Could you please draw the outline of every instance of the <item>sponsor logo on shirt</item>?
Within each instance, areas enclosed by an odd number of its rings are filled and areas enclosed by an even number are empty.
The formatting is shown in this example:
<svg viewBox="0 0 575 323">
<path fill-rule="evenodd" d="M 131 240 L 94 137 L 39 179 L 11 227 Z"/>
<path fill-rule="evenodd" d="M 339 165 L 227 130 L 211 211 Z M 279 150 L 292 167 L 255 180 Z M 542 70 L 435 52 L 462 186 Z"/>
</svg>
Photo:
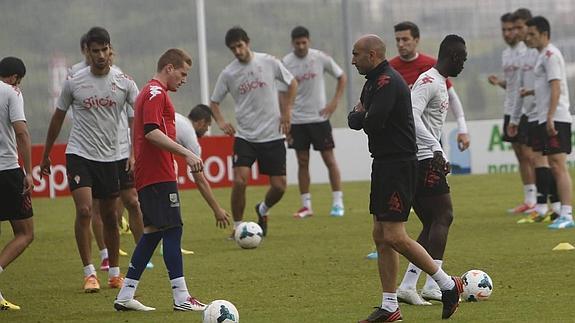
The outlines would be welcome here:
<svg viewBox="0 0 575 323">
<path fill-rule="evenodd" d="M 420 84 L 423 85 L 431 83 L 434 81 L 434 78 L 430 76 L 426 75 L 427 76 L 424 76 L 421 80 Z"/>
<path fill-rule="evenodd" d="M 162 88 L 159 86 L 153 85 L 149 87 L 150 92 L 150 96 L 149 101 L 150 101 L 156 96 L 162 93 Z"/>
<path fill-rule="evenodd" d="M 377 83 L 378 89 L 379 89 L 390 83 L 390 76 L 383 74 L 378 78 Z"/>
<path fill-rule="evenodd" d="M 83 107 L 87 109 L 98 108 L 114 108 L 117 106 L 117 102 L 113 100 L 110 96 L 103 97 L 99 97 L 96 95 L 87 98 L 83 100 L 82 105 Z"/>
<path fill-rule="evenodd" d="M 301 75 L 296 76 L 296 79 L 298 83 L 302 83 L 301 82 L 310 80 L 314 79 L 317 75 L 318 74 L 313 72 L 309 71 L 311 72 L 307 72 Z"/>
<path fill-rule="evenodd" d="M 240 95 L 243 95 L 257 89 L 267 87 L 267 83 L 259 80 L 260 79 L 256 79 L 256 80 L 249 81 L 243 82 L 245 83 L 240 84 L 238 90 Z"/>
</svg>

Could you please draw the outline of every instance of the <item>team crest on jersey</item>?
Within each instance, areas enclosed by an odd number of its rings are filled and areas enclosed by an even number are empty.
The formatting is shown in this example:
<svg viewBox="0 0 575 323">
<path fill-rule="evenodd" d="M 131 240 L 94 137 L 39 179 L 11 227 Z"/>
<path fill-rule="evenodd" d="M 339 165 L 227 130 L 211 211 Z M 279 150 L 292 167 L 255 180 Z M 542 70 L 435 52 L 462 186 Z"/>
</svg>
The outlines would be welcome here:
<svg viewBox="0 0 575 323">
<path fill-rule="evenodd" d="M 548 58 L 550 58 L 553 54 L 554 53 L 550 50 L 548 50 L 545 52 L 545 56 Z"/>
<path fill-rule="evenodd" d="M 381 88 L 390 83 L 390 76 L 385 74 L 382 74 L 378 79 L 377 81 L 378 89 Z"/>
<path fill-rule="evenodd" d="M 150 101 L 156 96 L 162 93 L 162 88 L 159 86 L 153 85 L 149 87 L 150 92 L 150 96 L 149 101 Z"/>
<path fill-rule="evenodd" d="M 112 92 L 116 92 L 117 88 L 117 86 L 115 82 L 111 84 L 111 90 Z"/>
</svg>

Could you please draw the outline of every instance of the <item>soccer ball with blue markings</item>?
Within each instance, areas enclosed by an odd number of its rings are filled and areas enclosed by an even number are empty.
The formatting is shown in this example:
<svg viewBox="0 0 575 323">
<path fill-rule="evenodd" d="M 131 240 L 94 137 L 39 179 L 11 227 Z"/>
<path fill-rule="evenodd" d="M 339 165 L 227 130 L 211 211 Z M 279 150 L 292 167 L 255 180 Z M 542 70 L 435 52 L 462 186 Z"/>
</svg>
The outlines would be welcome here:
<svg viewBox="0 0 575 323">
<path fill-rule="evenodd" d="M 224 300 L 215 300 L 209 304 L 203 313 L 203 323 L 239 323 L 239 314 L 235 306 L 231 302 Z"/>
<path fill-rule="evenodd" d="M 257 223 L 253 222 L 242 222 L 235 230 L 235 235 L 234 235 L 236 243 L 242 248 L 247 249 L 252 249 L 258 247 L 261 242 L 263 236 L 263 232 L 261 228 Z"/>
<path fill-rule="evenodd" d="M 461 276 L 462 277 L 464 288 L 461 298 L 466 301 L 475 302 L 484 300 L 488 299 L 493 291 L 493 284 L 492 280 L 487 273 L 480 270 L 470 270 Z"/>
</svg>

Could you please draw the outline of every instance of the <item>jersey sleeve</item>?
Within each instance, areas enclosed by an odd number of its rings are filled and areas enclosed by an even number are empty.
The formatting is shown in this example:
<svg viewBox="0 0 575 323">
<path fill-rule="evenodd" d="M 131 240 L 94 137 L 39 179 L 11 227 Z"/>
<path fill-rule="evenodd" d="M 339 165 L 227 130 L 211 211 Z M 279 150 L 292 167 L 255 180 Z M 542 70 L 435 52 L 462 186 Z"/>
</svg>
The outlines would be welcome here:
<svg viewBox="0 0 575 323">
<path fill-rule="evenodd" d="M 343 75 L 343 71 L 335 61 L 332 57 L 322 52 L 322 58 L 324 70 L 334 77 L 337 78 L 341 77 Z"/>
<path fill-rule="evenodd" d="M 163 124 L 163 110 L 166 100 L 166 95 L 163 89 L 159 86 L 152 85 L 148 88 L 148 92 L 144 100 L 142 110 L 143 121 L 143 125 L 154 124 L 160 126 Z"/>
<path fill-rule="evenodd" d="M 133 80 L 129 80 L 128 85 L 128 91 L 127 95 L 126 100 L 129 105 L 133 107 L 136 101 L 137 95 L 138 97 L 139 92 L 138 88 L 136 84 Z"/>
<path fill-rule="evenodd" d="M 273 58 L 272 61 L 275 67 L 274 68 L 274 72 L 275 79 L 279 81 L 284 84 L 289 86 L 294 78 L 294 77 L 281 62 L 277 59 Z"/>
<path fill-rule="evenodd" d="M 73 101 L 73 98 L 71 86 L 71 79 L 66 79 L 62 87 L 62 90 L 59 97 L 57 101 L 57 107 L 59 110 L 66 111 L 68 110 Z"/>
<path fill-rule="evenodd" d="M 199 157 L 201 156 L 201 149 L 196 135 L 195 135 L 193 127 L 189 121 L 185 117 L 181 118 L 176 115 L 176 142 L 192 152 Z"/>
<path fill-rule="evenodd" d="M 219 103 L 224 99 L 226 95 L 229 91 L 229 88 L 225 70 L 220 73 L 215 85 L 214 90 L 210 99 L 213 102 Z"/>
<path fill-rule="evenodd" d="M 420 81 L 416 83 L 412 89 L 411 96 L 413 111 L 413 115 L 415 126 L 416 138 L 419 145 L 429 147 L 433 152 L 438 151 L 442 151 L 441 146 L 437 139 L 431 134 L 425 125 L 422 118 L 423 113 L 429 102 L 433 98 L 434 88 L 437 85 L 433 82 L 429 83 L 424 83 Z"/>
<path fill-rule="evenodd" d="M 10 93 L 9 102 L 9 117 L 11 123 L 18 121 L 26 121 L 24 110 L 24 105 L 23 98 L 21 93 L 19 89 L 15 89 Z"/>
<path fill-rule="evenodd" d="M 545 66 L 547 74 L 547 81 L 549 82 L 553 80 L 561 79 L 563 74 L 562 71 L 562 66 L 560 58 L 557 54 L 550 51 L 547 51 L 546 55 L 549 55 L 545 61 Z"/>
<path fill-rule="evenodd" d="M 397 97 L 397 81 L 388 75 L 382 73 L 379 77 L 376 84 L 377 88 L 369 105 L 366 109 L 364 116 L 363 130 L 368 134 L 377 132 L 384 127 L 390 114 L 394 108 Z"/>
</svg>

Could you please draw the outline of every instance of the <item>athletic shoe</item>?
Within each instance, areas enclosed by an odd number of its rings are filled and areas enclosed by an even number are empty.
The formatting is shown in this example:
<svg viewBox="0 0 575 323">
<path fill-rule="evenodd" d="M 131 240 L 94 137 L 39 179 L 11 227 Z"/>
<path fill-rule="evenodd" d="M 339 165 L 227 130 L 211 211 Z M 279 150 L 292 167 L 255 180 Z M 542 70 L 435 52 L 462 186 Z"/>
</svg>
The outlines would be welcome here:
<svg viewBox="0 0 575 323">
<path fill-rule="evenodd" d="M 267 232 L 267 227 L 268 215 L 266 214 L 264 215 L 260 214 L 259 209 L 259 207 L 261 203 L 257 203 L 255 207 L 255 210 L 258 217 L 258 224 L 262 229 L 262 233 L 264 237 L 266 236 Z"/>
<path fill-rule="evenodd" d="M 541 222 L 541 221 L 544 216 L 540 215 L 537 211 L 534 211 L 529 214 L 530 215 L 525 216 L 517 221 L 516 223 L 519 224 L 533 223 L 537 222 Z M 541 218 L 541 219 L 538 218 L 542 217 Z"/>
<path fill-rule="evenodd" d="M 331 209 L 330 214 L 333 217 L 343 217 L 344 215 L 344 208 L 341 206 L 337 205 L 333 205 Z"/>
<path fill-rule="evenodd" d="M 571 219 L 569 219 L 565 217 L 559 217 L 549 225 L 548 226 L 549 229 L 562 229 L 571 228 L 575 227 L 575 222 Z"/>
<path fill-rule="evenodd" d="M 109 269 L 109 260 L 108 258 L 104 258 L 101 263 L 100 268 L 101 271 L 108 271 Z"/>
<path fill-rule="evenodd" d="M 305 218 L 310 217 L 313 215 L 312 210 L 311 210 L 306 207 L 301 207 L 297 212 L 293 214 L 293 217 L 297 219 L 301 219 Z"/>
<path fill-rule="evenodd" d="M 370 260 L 374 260 L 378 259 L 378 255 L 377 251 L 373 251 L 375 252 L 372 252 L 368 254 L 367 254 L 366 258 Z"/>
<path fill-rule="evenodd" d="M 119 249 L 119 256 L 128 256 L 129 254 L 121 249 Z"/>
<path fill-rule="evenodd" d="M 193 255 L 194 253 L 194 251 L 188 250 L 181 248 L 181 251 L 182 255 Z"/>
<path fill-rule="evenodd" d="M 552 211 L 550 211 L 544 215 L 540 215 L 540 213 L 535 219 L 534 217 L 534 222 L 541 223 L 539 222 L 547 223 L 551 222 L 555 219 L 559 217 L 559 215 Z"/>
<path fill-rule="evenodd" d="M 398 301 L 409 304 L 414 305 L 432 305 L 431 303 L 426 301 L 419 295 L 415 289 L 402 289 L 398 288 L 396 292 Z"/>
<path fill-rule="evenodd" d="M 121 220 L 120 226 L 119 228 L 120 234 L 131 234 L 131 232 L 128 220 L 123 216 L 122 215 Z"/>
<path fill-rule="evenodd" d="M 146 306 L 141 303 L 135 299 L 121 300 L 116 299 L 114 302 L 114 308 L 118 311 L 154 311 L 155 309 L 156 308 Z"/>
<path fill-rule="evenodd" d="M 155 267 L 153 263 L 151 261 L 146 265 L 146 269 L 153 269 Z"/>
<path fill-rule="evenodd" d="M 442 291 L 442 298 L 441 300 L 443 304 L 442 315 L 442 319 L 447 319 L 453 315 L 456 311 L 459 305 L 460 300 L 460 296 L 463 291 L 463 282 L 461 278 L 453 276 L 450 278 L 454 281 L 455 285 L 451 290 L 446 290 Z"/>
<path fill-rule="evenodd" d="M 7 310 L 19 310 L 21 309 L 20 306 L 13 304 L 4 299 L 1 299 L 0 302 L 0 311 Z"/>
<path fill-rule="evenodd" d="M 523 203 L 511 209 L 508 209 L 507 212 L 509 213 L 516 214 L 529 213 L 533 211 L 534 205 L 531 206 L 525 203 Z"/>
<path fill-rule="evenodd" d="M 194 297 L 190 296 L 189 296 L 186 302 L 179 304 L 174 303 L 173 308 L 174 311 L 204 311 L 207 306 L 207 305 L 202 303 Z"/>
<path fill-rule="evenodd" d="M 372 312 L 366 319 L 359 321 L 359 323 L 382 322 L 391 322 L 402 321 L 402 318 L 401 313 L 399 308 L 395 311 L 394 312 L 390 312 L 379 307 L 375 307 L 375 311 Z"/>
<path fill-rule="evenodd" d="M 108 287 L 110 288 L 117 289 L 121 288 L 123 284 L 124 278 L 123 276 L 116 276 L 108 279 Z"/>
<path fill-rule="evenodd" d="M 84 278 L 84 292 L 87 293 L 94 293 L 99 292 L 100 288 L 100 284 L 98 278 L 93 274 Z"/>
<path fill-rule="evenodd" d="M 441 301 L 442 299 L 442 294 L 440 289 L 436 288 L 425 288 L 425 285 L 424 287 L 421 291 L 421 297 L 426 300 L 434 300 Z"/>
<path fill-rule="evenodd" d="M 550 221 L 548 222 L 552 222 L 554 221 L 561 216 L 556 212 L 552 211 L 551 211 L 546 215 L 548 216 Z"/>
</svg>

